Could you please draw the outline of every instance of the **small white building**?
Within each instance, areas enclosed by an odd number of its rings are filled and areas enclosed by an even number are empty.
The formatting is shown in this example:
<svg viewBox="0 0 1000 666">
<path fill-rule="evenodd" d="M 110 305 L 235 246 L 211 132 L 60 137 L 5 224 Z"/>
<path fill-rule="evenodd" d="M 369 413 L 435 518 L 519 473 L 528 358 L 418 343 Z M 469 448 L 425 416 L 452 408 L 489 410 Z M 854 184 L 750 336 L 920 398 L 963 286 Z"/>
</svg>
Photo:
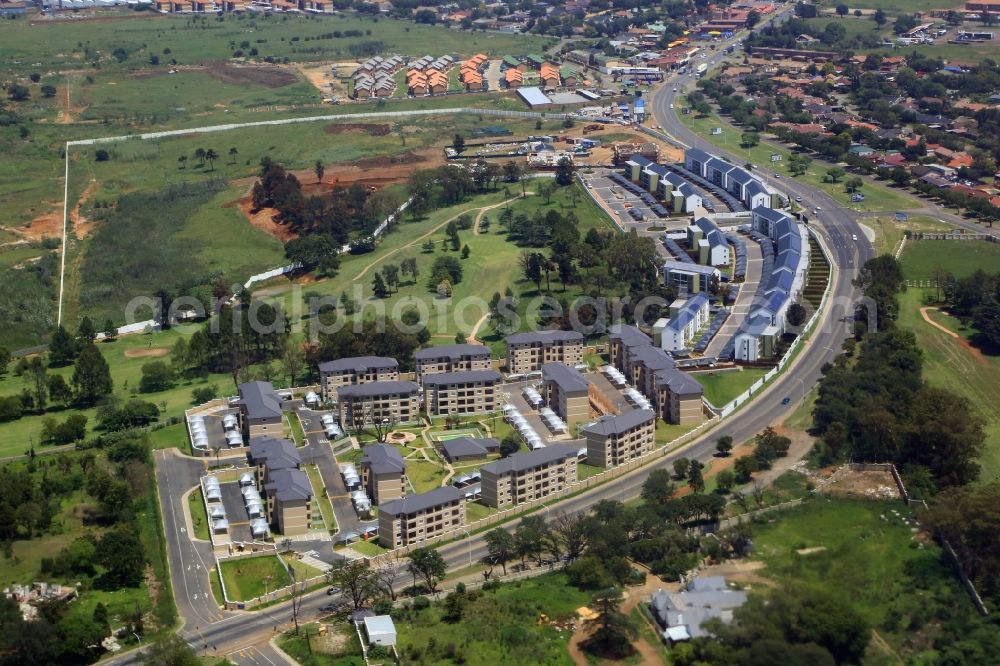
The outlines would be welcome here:
<svg viewBox="0 0 1000 666">
<path fill-rule="evenodd" d="M 397 636 L 393 621 L 389 615 L 364 617 L 364 621 L 365 631 L 367 636 L 369 645 L 378 645 L 386 647 L 395 646 Z"/>
</svg>

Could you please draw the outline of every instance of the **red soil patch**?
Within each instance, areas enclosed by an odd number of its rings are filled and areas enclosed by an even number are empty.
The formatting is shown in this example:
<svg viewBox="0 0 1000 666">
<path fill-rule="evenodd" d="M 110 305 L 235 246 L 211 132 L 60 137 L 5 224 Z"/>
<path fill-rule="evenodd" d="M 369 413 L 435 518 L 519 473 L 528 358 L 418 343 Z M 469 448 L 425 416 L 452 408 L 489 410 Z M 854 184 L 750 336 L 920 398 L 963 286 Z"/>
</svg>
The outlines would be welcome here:
<svg viewBox="0 0 1000 666">
<path fill-rule="evenodd" d="M 178 72 L 203 72 L 220 82 L 233 85 L 254 84 L 260 85 L 270 88 L 277 88 L 287 86 L 295 83 L 299 80 L 294 71 L 278 66 L 250 65 L 237 65 L 225 62 L 213 62 L 198 66 L 174 66 L 173 69 Z M 151 78 L 168 75 L 169 69 L 151 69 L 137 72 L 132 76 L 137 79 Z"/>
<path fill-rule="evenodd" d="M 288 226 L 276 222 L 274 218 L 277 214 L 277 209 L 266 208 L 254 211 L 251 197 L 247 195 L 236 201 L 227 203 L 224 207 L 238 206 L 251 225 L 267 233 L 284 244 L 298 237 Z"/>
<path fill-rule="evenodd" d="M 135 348 L 124 351 L 124 356 L 128 358 L 161 357 L 167 356 L 170 352 L 170 348 Z"/>
<path fill-rule="evenodd" d="M 70 213 L 70 218 L 76 236 L 82 239 L 92 231 L 96 223 L 81 214 L 81 207 L 89 198 L 97 188 L 98 184 L 96 180 L 92 180 L 82 194 L 80 198 Z"/>
<path fill-rule="evenodd" d="M 61 212 L 56 211 L 37 216 L 28 223 L 22 227 L 11 229 L 16 233 L 31 241 L 39 241 L 48 237 L 61 238 L 62 234 L 62 216 Z"/>
<path fill-rule="evenodd" d="M 348 123 L 333 123 L 324 127 L 324 132 L 328 134 L 339 134 L 354 131 L 361 131 L 366 133 L 371 136 L 384 136 L 389 134 L 391 130 L 390 126 L 386 124 Z"/>
</svg>

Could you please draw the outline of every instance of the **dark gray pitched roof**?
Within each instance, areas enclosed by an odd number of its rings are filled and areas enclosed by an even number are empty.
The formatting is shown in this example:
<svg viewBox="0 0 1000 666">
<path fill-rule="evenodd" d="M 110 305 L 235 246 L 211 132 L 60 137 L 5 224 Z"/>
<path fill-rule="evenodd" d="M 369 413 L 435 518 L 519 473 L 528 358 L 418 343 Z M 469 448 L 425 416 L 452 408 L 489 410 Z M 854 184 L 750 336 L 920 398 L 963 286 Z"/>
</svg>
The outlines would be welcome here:
<svg viewBox="0 0 1000 666">
<path fill-rule="evenodd" d="M 566 331 L 554 329 L 543 330 L 530 332 L 517 333 L 507 336 L 505 339 L 508 344 L 541 343 L 543 344 L 561 341 L 567 342 L 578 341 L 582 343 L 583 339 L 583 335 L 576 331 Z"/>
<path fill-rule="evenodd" d="M 628 347 L 643 346 L 648 346 L 652 344 L 650 338 L 637 328 L 635 326 L 623 324 L 615 324 L 609 328 L 609 338 L 613 340 L 619 340 L 624 345 Z"/>
<path fill-rule="evenodd" d="M 281 401 L 270 382 L 258 381 L 253 381 L 239 385 L 238 389 L 241 403 L 245 406 L 249 418 L 280 418 L 282 414 L 281 407 Z"/>
<path fill-rule="evenodd" d="M 607 436 L 615 435 L 626 432 L 640 425 L 655 421 L 655 415 L 652 410 L 636 409 L 619 415 L 606 415 L 582 429 L 583 433 Z"/>
<path fill-rule="evenodd" d="M 529 453 L 516 453 L 506 458 L 490 463 L 481 467 L 480 471 L 499 475 L 512 472 L 520 472 L 537 467 L 547 465 L 570 458 L 576 459 L 580 447 L 576 445 L 561 445 L 552 445 L 537 449 Z"/>
<path fill-rule="evenodd" d="M 555 362 L 551 363 L 547 363 L 542 366 L 542 372 L 543 380 L 547 381 L 551 380 L 558 384 L 563 391 L 587 391 L 589 387 L 589 381 L 578 371 L 562 363 Z"/>
<path fill-rule="evenodd" d="M 678 395 L 687 396 L 696 395 L 698 396 L 703 395 L 703 388 L 699 382 L 690 375 L 682 371 L 674 369 L 662 370 L 655 373 L 654 377 L 658 385 L 667 385 L 670 391 Z"/>
<path fill-rule="evenodd" d="M 248 455 L 250 462 L 255 465 L 263 462 L 268 468 L 269 473 L 274 470 L 298 467 L 301 463 L 301 456 L 293 443 L 289 440 L 264 437 L 251 439 Z"/>
<path fill-rule="evenodd" d="M 485 457 L 489 451 L 496 451 L 499 447 L 499 441 L 492 438 L 481 438 L 459 437 L 453 439 L 442 441 L 441 446 L 446 456 L 452 459 L 458 457 Z"/>
<path fill-rule="evenodd" d="M 399 364 L 397 360 L 389 357 L 369 356 L 362 356 L 360 357 L 351 357 L 343 358 L 319 364 L 319 371 L 327 373 L 332 373 L 349 371 L 358 372 L 365 372 L 373 370 L 391 369 L 398 369 Z"/>
<path fill-rule="evenodd" d="M 263 488 L 269 495 L 281 501 L 307 500 L 313 496 L 312 489 L 307 474 L 300 469 L 283 469 L 268 474 L 268 481 Z"/>
<path fill-rule="evenodd" d="M 499 372 L 492 370 L 473 370 L 469 371 L 463 371 L 439 373 L 424 376 L 422 380 L 424 385 L 457 384 L 479 382 L 500 381 L 501 377 Z"/>
<path fill-rule="evenodd" d="M 405 461 L 397 449 L 391 446 L 384 444 L 367 445 L 364 449 L 364 454 L 358 463 L 369 466 L 373 473 L 377 475 L 386 474 L 405 473 Z"/>
<path fill-rule="evenodd" d="M 413 354 L 416 361 L 443 358 L 447 358 L 453 361 L 468 357 L 481 358 L 491 358 L 491 350 L 484 345 L 466 344 L 456 344 L 452 345 L 437 346 L 418 350 Z"/>
<path fill-rule="evenodd" d="M 362 384 L 352 385 L 338 387 L 337 391 L 339 398 L 355 397 L 367 397 L 399 394 L 410 395 L 415 394 L 419 391 L 419 387 L 415 382 L 409 381 L 379 381 Z"/>
<path fill-rule="evenodd" d="M 449 485 L 428 492 L 414 495 L 408 495 L 402 498 L 383 503 L 379 507 L 379 512 L 394 516 L 412 514 L 445 504 L 464 499 L 465 492 Z"/>
</svg>

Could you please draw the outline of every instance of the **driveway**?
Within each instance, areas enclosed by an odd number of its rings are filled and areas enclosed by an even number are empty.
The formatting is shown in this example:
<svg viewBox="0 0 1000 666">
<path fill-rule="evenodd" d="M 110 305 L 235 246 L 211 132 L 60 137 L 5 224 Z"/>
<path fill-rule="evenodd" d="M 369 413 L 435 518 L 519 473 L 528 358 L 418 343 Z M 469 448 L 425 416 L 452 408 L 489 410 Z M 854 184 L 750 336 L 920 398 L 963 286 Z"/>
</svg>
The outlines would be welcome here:
<svg viewBox="0 0 1000 666">
<path fill-rule="evenodd" d="M 501 60 L 497 59 L 489 60 L 485 74 L 485 78 L 487 82 L 489 91 L 492 92 L 501 90 L 500 82 L 502 78 L 501 69 Z"/>
</svg>

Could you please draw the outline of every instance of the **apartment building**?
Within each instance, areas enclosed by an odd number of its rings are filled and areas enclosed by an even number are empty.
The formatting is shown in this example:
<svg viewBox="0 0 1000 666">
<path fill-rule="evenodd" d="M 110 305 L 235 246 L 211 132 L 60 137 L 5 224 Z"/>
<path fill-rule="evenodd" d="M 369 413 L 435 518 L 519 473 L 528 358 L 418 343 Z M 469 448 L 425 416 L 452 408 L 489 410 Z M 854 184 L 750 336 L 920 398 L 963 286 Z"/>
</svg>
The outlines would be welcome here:
<svg viewBox="0 0 1000 666">
<path fill-rule="evenodd" d="M 257 486 L 261 486 L 269 480 L 270 475 L 280 470 L 297 469 L 301 466 L 301 457 L 298 450 L 292 442 L 286 439 L 280 439 L 266 437 L 251 439 L 247 453 L 248 464 L 254 468 Z"/>
<path fill-rule="evenodd" d="M 609 332 L 610 363 L 625 375 L 626 379 L 654 405 L 657 417 L 674 424 L 688 424 L 700 422 L 703 414 L 702 387 L 692 376 L 677 368 L 672 357 L 661 348 L 654 346 L 650 338 L 636 327 L 627 325 L 614 325 Z"/>
<path fill-rule="evenodd" d="M 562 363 L 548 363 L 542 366 L 543 386 L 543 398 L 546 405 L 552 409 L 569 425 L 588 420 L 590 416 L 590 382 L 578 371 Z"/>
<path fill-rule="evenodd" d="M 518 505 L 559 492 L 577 481 L 578 446 L 568 445 L 551 445 L 526 453 L 516 453 L 508 457 L 483 466 L 480 470 L 481 475 L 482 501 L 488 506 L 500 508 L 510 504 Z"/>
<path fill-rule="evenodd" d="M 277 394 L 270 382 L 258 381 L 251 381 L 238 386 L 239 399 L 240 421 L 243 436 L 246 441 L 256 437 L 278 436 L 282 435 L 283 416 L 281 406 L 281 399 Z"/>
<path fill-rule="evenodd" d="M 379 541 L 385 548 L 396 548 L 420 543 L 446 533 L 461 529 L 466 523 L 466 510 L 464 492 L 451 486 L 446 486 L 424 493 L 404 497 L 379 505 Z"/>
<path fill-rule="evenodd" d="M 491 352 L 489 348 L 483 345 L 467 344 L 456 344 L 428 348 L 419 350 L 414 353 L 417 380 L 421 382 L 424 376 L 437 373 L 447 373 L 464 371 L 487 370 L 491 368 Z"/>
<path fill-rule="evenodd" d="M 670 352 L 675 352 L 687 349 L 695 343 L 697 334 L 710 322 L 709 300 L 705 292 L 699 292 L 686 299 L 677 299 L 670 305 L 669 310 L 670 317 L 661 319 L 654 324 L 654 331 L 659 339 L 661 349 Z"/>
<path fill-rule="evenodd" d="M 276 532 L 286 536 L 304 535 L 308 532 L 312 520 L 313 500 L 312 488 L 306 473 L 299 469 L 283 469 L 268 472 L 268 480 L 263 486 L 266 501 L 268 521 Z"/>
<path fill-rule="evenodd" d="M 446 372 L 428 375 L 423 378 L 424 409 L 428 416 L 439 416 L 455 414 L 468 414 L 492 412 L 498 408 L 498 393 L 497 386 L 501 380 L 501 374 L 493 370 L 469 370 L 456 372 Z"/>
<path fill-rule="evenodd" d="M 583 428 L 581 432 L 587 443 L 587 464 L 607 468 L 623 464 L 651 452 L 654 448 L 656 415 L 652 410 L 636 409 L 619 415 L 607 415 Z"/>
<path fill-rule="evenodd" d="M 362 483 L 367 494 L 373 503 L 380 505 L 385 502 L 403 497 L 406 493 L 407 482 L 405 461 L 397 449 L 385 444 L 373 444 L 364 447 L 364 454 L 359 462 L 362 472 Z"/>
<path fill-rule="evenodd" d="M 319 364 L 320 380 L 324 400 L 332 400 L 336 395 L 336 389 L 342 386 L 376 382 L 381 381 L 395 381 L 399 379 L 399 363 L 395 358 L 372 356 L 344 358 Z"/>
<path fill-rule="evenodd" d="M 377 381 L 369 383 L 342 386 L 337 389 L 339 421 L 344 428 L 360 429 L 369 424 L 388 420 L 394 423 L 409 423 L 419 420 L 419 386 L 413 381 Z"/>
<path fill-rule="evenodd" d="M 571 366 L 582 363 L 584 352 L 584 339 L 582 334 L 575 331 L 543 330 L 533 332 L 517 333 L 506 337 L 507 357 L 507 368 L 509 374 L 524 374 L 538 371 L 545 363 L 558 362 Z"/>
<path fill-rule="evenodd" d="M 661 268 L 666 283 L 675 285 L 682 296 L 689 295 L 700 292 L 708 292 L 713 281 L 721 279 L 721 272 L 715 267 L 676 261 L 665 261 Z"/>
</svg>

